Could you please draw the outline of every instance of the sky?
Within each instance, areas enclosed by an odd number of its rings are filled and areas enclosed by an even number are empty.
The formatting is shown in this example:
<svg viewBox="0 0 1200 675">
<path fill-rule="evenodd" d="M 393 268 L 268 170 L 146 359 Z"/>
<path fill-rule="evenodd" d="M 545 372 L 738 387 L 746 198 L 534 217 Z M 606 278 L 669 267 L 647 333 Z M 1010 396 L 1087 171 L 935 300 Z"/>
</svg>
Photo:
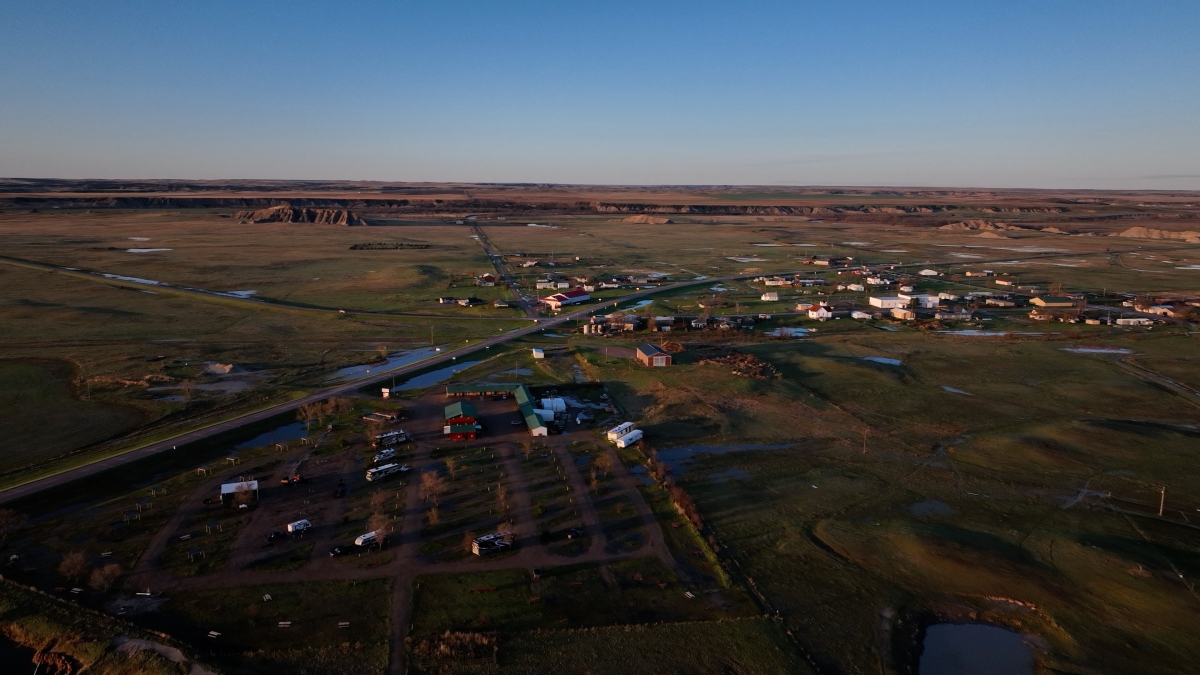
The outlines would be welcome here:
<svg viewBox="0 0 1200 675">
<path fill-rule="evenodd" d="M 6 0 L 0 4 L 0 175 L 11 177 L 232 179 L 239 178 L 631 184 L 837 185 L 1162 189 L 1200 188 L 1200 2 L 1144 0 L 836 1 L 444 2 L 181 2 Z"/>
</svg>

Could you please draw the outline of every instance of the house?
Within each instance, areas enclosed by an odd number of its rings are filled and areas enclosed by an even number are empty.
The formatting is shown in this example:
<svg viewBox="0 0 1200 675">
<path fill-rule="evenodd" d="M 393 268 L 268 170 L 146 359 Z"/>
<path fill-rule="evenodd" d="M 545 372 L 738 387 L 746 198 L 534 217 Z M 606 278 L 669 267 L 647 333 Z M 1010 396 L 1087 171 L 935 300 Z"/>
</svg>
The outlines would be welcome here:
<svg viewBox="0 0 1200 675">
<path fill-rule="evenodd" d="M 909 300 L 902 296 L 870 296 L 869 305 L 883 309 L 901 308 L 909 306 Z"/>
<path fill-rule="evenodd" d="M 693 329 L 706 329 L 708 324 L 707 319 L 703 318 L 698 318 L 691 321 L 690 324 Z"/>
<path fill-rule="evenodd" d="M 1151 325 L 1155 322 L 1151 319 L 1143 317 L 1134 317 L 1132 318 L 1118 318 L 1115 323 L 1119 326 L 1147 326 Z"/>
<path fill-rule="evenodd" d="M 989 277 L 994 275 L 994 272 L 991 270 L 984 270 L 980 271 L 967 271 L 965 276 L 972 277 Z"/>
<path fill-rule="evenodd" d="M 1045 296 L 1043 297 L 1035 297 L 1030 300 L 1030 304 L 1042 308 L 1071 308 L 1075 306 L 1075 300 L 1067 297 Z"/>
<path fill-rule="evenodd" d="M 660 332 L 670 332 L 675 322 L 675 316 L 657 316 L 653 318 L 653 329 Z"/>
<path fill-rule="evenodd" d="M 912 320 L 916 318 L 916 314 L 912 310 L 905 308 L 898 307 L 890 309 L 890 312 L 893 318 L 904 320 Z"/>
<path fill-rule="evenodd" d="M 760 295 L 760 300 L 766 302 L 775 302 L 780 300 L 778 292 L 767 292 Z"/>
<path fill-rule="evenodd" d="M 791 286 L 792 282 L 784 278 L 780 277 L 774 277 L 765 280 L 765 285 L 769 287 L 774 287 Z"/>
<path fill-rule="evenodd" d="M 995 284 L 999 286 L 1014 286 L 1014 281 L 1007 279 L 996 279 Z"/>
<path fill-rule="evenodd" d="M 555 282 L 550 280 L 538 280 L 535 285 L 537 290 L 552 290 L 556 288 Z"/>
<path fill-rule="evenodd" d="M 821 320 L 822 321 L 848 315 L 848 312 L 844 310 L 835 310 L 834 308 L 824 305 L 817 305 L 808 310 L 808 317 L 811 319 Z"/>
<path fill-rule="evenodd" d="M 572 286 L 569 282 L 561 281 L 560 282 L 556 282 L 555 287 L 557 289 L 568 289 Z"/>
<path fill-rule="evenodd" d="M 989 306 L 1000 307 L 1015 307 L 1016 303 L 1010 300 L 999 298 L 990 297 L 985 300 L 985 304 Z"/>
<path fill-rule="evenodd" d="M 491 274 L 483 274 L 478 277 L 476 281 L 476 285 L 482 287 L 495 287 L 497 279 L 495 275 Z"/>
<path fill-rule="evenodd" d="M 865 320 L 873 318 L 871 314 L 860 310 L 853 310 L 850 315 L 851 319 L 856 319 Z"/>
<path fill-rule="evenodd" d="M 672 356 L 663 350 L 655 346 L 646 344 L 638 347 L 636 351 L 636 356 L 639 362 L 648 367 L 664 367 L 672 365 Z"/>
<path fill-rule="evenodd" d="M 899 287 L 900 293 L 911 293 L 915 290 L 913 286 L 909 285 L 903 285 Z"/>
<path fill-rule="evenodd" d="M 939 276 L 939 272 L 935 270 L 929 269 L 923 269 L 918 272 L 919 276 L 934 277 Z"/>
<path fill-rule="evenodd" d="M 543 348 L 532 348 L 532 359 L 543 359 L 545 355 Z"/>
<path fill-rule="evenodd" d="M 795 307 L 795 311 L 800 312 L 806 312 L 814 306 L 813 303 L 803 302 L 803 301 L 797 303 Z"/>
<path fill-rule="evenodd" d="M 857 292 L 862 292 L 866 290 L 864 285 L 860 284 L 853 283 L 846 285 L 846 290 Z"/>
<path fill-rule="evenodd" d="M 820 285 L 825 285 L 825 280 L 817 278 L 797 278 L 793 281 L 793 285 L 803 287 L 815 286 Z"/>
<path fill-rule="evenodd" d="M 939 300 L 954 301 L 958 300 L 959 296 L 955 294 L 946 292 L 939 292 L 938 296 L 937 296 Z"/>
<path fill-rule="evenodd" d="M 898 297 L 908 300 L 916 304 L 918 308 L 933 309 L 939 305 L 940 299 L 938 296 L 926 294 L 909 294 L 901 293 Z"/>
<path fill-rule="evenodd" d="M 591 296 L 585 291 L 581 289 L 577 289 L 555 294 L 551 296 L 541 299 L 541 301 L 555 311 L 559 310 L 564 306 L 581 303 L 590 300 Z"/>
<path fill-rule="evenodd" d="M 867 285 L 883 286 L 890 285 L 896 282 L 894 280 L 878 276 L 871 276 L 866 279 Z"/>
</svg>

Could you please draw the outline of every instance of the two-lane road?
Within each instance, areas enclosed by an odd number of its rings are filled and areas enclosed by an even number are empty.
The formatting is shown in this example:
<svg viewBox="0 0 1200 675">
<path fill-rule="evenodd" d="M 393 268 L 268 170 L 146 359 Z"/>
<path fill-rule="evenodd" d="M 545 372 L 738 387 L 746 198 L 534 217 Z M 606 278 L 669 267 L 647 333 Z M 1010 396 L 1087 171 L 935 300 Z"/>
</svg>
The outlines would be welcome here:
<svg viewBox="0 0 1200 675">
<path fill-rule="evenodd" d="M 107 470 L 125 465 L 138 460 L 281 414 L 293 411 L 304 405 L 337 396 L 350 394 L 367 385 L 442 364 L 450 364 L 460 357 L 489 347 L 503 344 L 616 305 L 620 303 L 671 290 L 698 285 L 717 283 L 755 275 L 692 280 L 641 291 L 613 300 L 582 306 L 574 311 L 557 317 L 541 319 L 527 327 L 506 332 L 457 349 L 446 351 L 421 361 L 368 377 L 320 390 L 301 398 L 286 402 L 141 447 L 79 467 L 0 491 L 0 503 L 9 502 Z"/>
</svg>

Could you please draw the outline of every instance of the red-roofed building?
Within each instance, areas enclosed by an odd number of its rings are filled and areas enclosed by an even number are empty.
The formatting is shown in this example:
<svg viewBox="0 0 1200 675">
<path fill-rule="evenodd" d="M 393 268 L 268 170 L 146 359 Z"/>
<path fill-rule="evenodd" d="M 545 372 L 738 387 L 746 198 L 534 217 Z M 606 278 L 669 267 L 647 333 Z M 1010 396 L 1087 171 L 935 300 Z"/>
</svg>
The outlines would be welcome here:
<svg viewBox="0 0 1200 675">
<path fill-rule="evenodd" d="M 542 302 L 555 311 L 560 310 L 563 306 L 581 303 L 590 300 L 590 296 L 587 292 L 580 289 L 576 289 L 552 295 L 541 299 Z"/>
</svg>

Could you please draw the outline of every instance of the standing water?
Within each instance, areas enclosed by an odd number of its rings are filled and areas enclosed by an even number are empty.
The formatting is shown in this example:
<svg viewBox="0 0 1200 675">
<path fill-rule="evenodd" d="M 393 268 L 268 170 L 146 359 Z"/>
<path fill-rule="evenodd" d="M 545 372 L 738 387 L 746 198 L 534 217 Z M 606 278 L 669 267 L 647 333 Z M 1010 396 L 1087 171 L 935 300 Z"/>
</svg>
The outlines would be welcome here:
<svg viewBox="0 0 1200 675">
<path fill-rule="evenodd" d="M 1032 652 L 1020 634 L 1010 630 L 994 626 L 978 624 L 937 624 L 927 628 L 918 668 L 918 675 L 1034 675 L 1034 660 Z"/>
<path fill-rule="evenodd" d="M 328 376 L 326 380 L 330 382 L 344 382 L 376 374 L 382 374 L 433 356 L 440 348 L 429 347 L 398 353 L 388 357 L 386 361 L 343 368 L 339 369 Z"/>
</svg>

